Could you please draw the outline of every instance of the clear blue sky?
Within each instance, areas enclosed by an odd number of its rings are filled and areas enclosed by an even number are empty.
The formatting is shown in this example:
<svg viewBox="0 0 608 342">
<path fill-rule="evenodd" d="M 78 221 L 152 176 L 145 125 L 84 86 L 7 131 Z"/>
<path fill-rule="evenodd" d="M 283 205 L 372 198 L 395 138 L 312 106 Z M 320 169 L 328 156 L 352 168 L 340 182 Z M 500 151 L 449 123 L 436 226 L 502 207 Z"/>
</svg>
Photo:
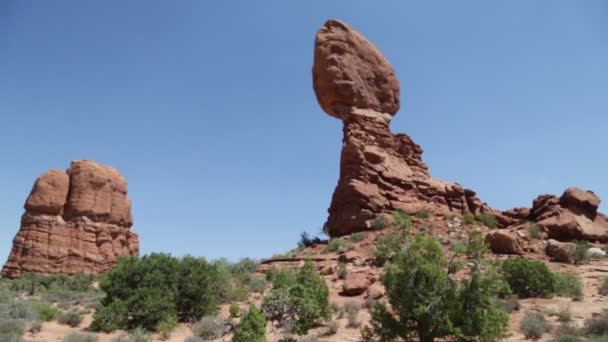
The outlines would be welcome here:
<svg viewBox="0 0 608 342">
<path fill-rule="evenodd" d="M 477 191 L 482 199 L 498 209 L 529 205 L 539 193 L 560 194 L 569 185 L 592 189 L 608 202 L 607 156 L 608 112 L 608 1 L 592 1 L 363 1 L 193 1 L 51 1 L 2 0 L 0 6 L 0 258 L 4 262 L 23 211 L 22 206 L 37 176 L 50 168 L 66 168 L 73 159 L 91 159 L 117 167 L 127 178 L 142 253 L 161 251 L 218 258 L 263 257 L 294 247 L 301 231 L 319 232 L 337 180 L 342 135 L 340 122 L 324 114 L 318 106 L 310 83 L 314 35 L 327 18 L 341 18 L 363 33 L 381 49 L 395 68 L 402 84 L 402 108 L 392 122 L 392 130 L 409 134 L 425 150 L 423 157 L 436 177 L 456 181 Z"/>
</svg>

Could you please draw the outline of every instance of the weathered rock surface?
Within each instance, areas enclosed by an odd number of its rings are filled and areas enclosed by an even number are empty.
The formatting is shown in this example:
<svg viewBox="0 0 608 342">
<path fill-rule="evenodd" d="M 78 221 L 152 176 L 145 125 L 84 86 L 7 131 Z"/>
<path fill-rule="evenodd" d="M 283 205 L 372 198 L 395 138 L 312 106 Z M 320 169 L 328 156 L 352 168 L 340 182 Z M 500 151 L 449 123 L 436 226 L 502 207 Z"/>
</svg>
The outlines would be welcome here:
<svg viewBox="0 0 608 342">
<path fill-rule="evenodd" d="M 21 226 L 13 241 L 13 248 L 2 270 L 2 277 L 16 278 L 26 273 L 50 274 L 55 273 L 100 273 L 113 266 L 119 256 L 139 254 L 138 235 L 130 229 L 133 223 L 131 215 L 131 204 L 127 194 L 127 185 L 125 180 L 116 169 L 90 161 L 82 160 L 73 162 L 67 171 L 52 170 L 41 175 L 35 183 L 25 205 L 25 212 L 21 221 Z"/>
<path fill-rule="evenodd" d="M 571 255 L 570 251 L 574 248 L 574 244 L 566 242 L 560 242 L 553 239 L 549 239 L 545 248 L 545 252 L 548 256 L 552 258 L 553 261 L 567 263 L 571 263 Z"/>
<path fill-rule="evenodd" d="M 399 110 L 399 83 L 391 66 L 378 50 L 364 37 L 342 22 L 330 20 L 319 31 L 316 39 L 313 72 L 313 84 L 320 105 L 328 114 L 342 120 L 344 125 L 344 133 L 340 170 L 340 178 L 333 196 L 325 231 L 331 236 L 338 236 L 369 229 L 371 220 L 380 213 L 390 213 L 398 209 L 410 212 L 425 208 L 437 213 L 456 212 L 460 213 L 469 212 L 477 213 L 489 209 L 478 199 L 473 191 L 466 189 L 455 183 L 441 181 L 430 176 L 427 166 L 421 159 L 422 149 L 405 134 L 392 134 L 389 129 L 390 118 Z"/>
<path fill-rule="evenodd" d="M 354 296 L 362 294 L 366 291 L 371 284 L 371 281 L 365 273 L 348 273 L 344 281 L 343 286 L 343 294 L 349 296 Z"/>
<path fill-rule="evenodd" d="M 556 240 L 563 241 L 584 240 L 602 242 L 608 242 L 608 218 L 597 211 L 600 200 L 592 191 L 586 191 L 576 188 L 568 188 L 560 198 L 550 195 L 542 195 L 535 199 L 530 214 L 529 220 L 534 221 L 547 233 L 548 237 Z"/>
<path fill-rule="evenodd" d="M 487 244 L 491 251 L 497 254 L 516 254 L 520 255 L 523 254 L 523 250 L 521 246 L 515 233 L 504 230 L 496 230 L 491 232 L 486 235 L 485 240 Z"/>
</svg>

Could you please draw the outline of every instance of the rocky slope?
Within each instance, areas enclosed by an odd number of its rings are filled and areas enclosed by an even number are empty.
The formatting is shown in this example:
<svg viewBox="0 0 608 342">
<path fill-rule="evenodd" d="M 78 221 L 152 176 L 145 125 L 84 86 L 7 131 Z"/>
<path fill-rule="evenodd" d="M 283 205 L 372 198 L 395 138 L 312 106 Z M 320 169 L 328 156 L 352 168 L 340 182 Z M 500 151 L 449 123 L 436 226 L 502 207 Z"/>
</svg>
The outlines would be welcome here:
<svg viewBox="0 0 608 342">
<path fill-rule="evenodd" d="M 25 211 L 21 221 L 21 226 L 14 239 L 11 253 L 2 270 L 2 277 L 15 278 L 27 273 L 53 274 L 52 273 L 102 272 L 113 266 L 119 256 L 139 254 L 138 235 L 130 229 L 133 223 L 131 212 L 131 203 L 127 193 L 127 185 L 123 176 L 114 168 L 85 160 L 73 161 L 67 171 L 51 170 L 43 174 L 37 179 L 25 204 Z"/>
</svg>

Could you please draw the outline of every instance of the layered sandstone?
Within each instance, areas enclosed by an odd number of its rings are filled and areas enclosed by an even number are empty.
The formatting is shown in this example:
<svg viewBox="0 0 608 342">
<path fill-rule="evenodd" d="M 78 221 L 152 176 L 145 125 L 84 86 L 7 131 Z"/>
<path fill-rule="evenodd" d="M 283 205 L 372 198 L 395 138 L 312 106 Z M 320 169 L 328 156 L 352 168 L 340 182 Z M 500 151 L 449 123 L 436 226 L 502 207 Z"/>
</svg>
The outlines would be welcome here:
<svg viewBox="0 0 608 342">
<path fill-rule="evenodd" d="M 316 38 L 313 72 L 313 86 L 320 105 L 329 115 L 342 120 L 344 134 L 340 166 L 340 178 L 332 199 L 325 228 L 329 236 L 338 236 L 369 229 L 372 220 L 379 214 L 402 210 L 409 212 L 425 208 L 437 213 L 457 212 L 461 213 L 468 212 L 478 213 L 489 209 L 478 199 L 473 191 L 465 189 L 458 184 L 439 180 L 431 176 L 426 165 L 421 159 L 422 149 L 406 134 L 392 134 L 389 128 L 390 121 L 399 109 L 399 82 L 392 67 L 378 49 L 364 37 L 344 23 L 337 20 L 329 20 L 319 31 Z"/>
<path fill-rule="evenodd" d="M 95 273 L 103 272 L 115 264 L 119 256 L 137 255 L 139 250 L 137 234 L 130 229 L 133 223 L 131 212 L 131 203 L 127 193 L 127 185 L 123 176 L 114 168 L 85 160 L 73 161 L 67 171 L 51 170 L 40 176 L 35 183 L 25 205 L 25 211 L 21 221 L 21 226 L 13 241 L 13 246 L 9 257 L 2 270 L 2 277 L 16 278 L 26 273 L 48 274 L 59 273 L 73 274 L 78 272 Z"/>
</svg>

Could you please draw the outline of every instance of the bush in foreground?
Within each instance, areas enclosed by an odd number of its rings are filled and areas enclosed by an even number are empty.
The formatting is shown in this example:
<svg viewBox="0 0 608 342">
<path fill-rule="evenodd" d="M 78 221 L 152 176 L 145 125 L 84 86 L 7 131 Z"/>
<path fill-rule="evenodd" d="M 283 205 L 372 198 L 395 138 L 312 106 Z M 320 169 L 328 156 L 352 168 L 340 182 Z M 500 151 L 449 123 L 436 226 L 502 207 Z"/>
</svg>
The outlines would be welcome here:
<svg viewBox="0 0 608 342">
<path fill-rule="evenodd" d="M 266 319 L 260 310 L 255 305 L 251 305 L 247 314 L 241 319 L 240 323 L 234 332 L 232 342 L 265 342 L 266 340 L 265 336 L 266 326 Z"/>
<path fill-rule="evenodd" d="M 530 260 L 522 257 L 508 259 L 504 261 L 501 268 L 504 278 L 509 285 L 513 292 L 517 294 L 520 298 L 536 298 L 540 297 L 544 298 L 549 297 L 555 293 L 556 286 L 553 274 L 543 262 Z"/>
<path fill-rule="evenodd" d="M 544 314 L 540 312 L 527 312 L 522 320 L 520 324 L 520 329 L 526 338 L 531 339 L 539 339 L 542 335 L 550 330 L 550 326 L 546 320 Z"/>
<path fill-rule="evenodd" d="M 395 315 L 391 314 L 382 304 L 376 304 L 372 311 L 372 329 L 363 329 L 363 335 L 372 340 L 377 337 L 382 341 L 392 341 L 401 338 L 408 341 L 416 338 L 423 342 L 430 342 L 443 337 L 454 337 L 464 340 L 494 341 L 504 334 L 508 321 L 508 315 L 496 305 L 495 297 L 505 292 L 506 287 L 485 256 L 487 252 L 481 234 L 476 231 L 471 231 L 468 244 L 465 248 L 455 251 L 455 256 L 448 260 L 436 239 L 419 234 L 410 242 L 408 247 L 395 256 L 393 263 L 387 266 L 382 280 L 386 288 L 388 298 Z M 450 277 L 462 267 L 465 256 L 473 260 L 468 277 L 459 283 Z"/>
<path fill-rule="evenodd" d="M 98 336 L 94 334 L 90 333 L 77 332 L 73 332 L 68 335 L 64 337 L 63 342 L 98 342 L 99 340 Z"/>
</svg>

